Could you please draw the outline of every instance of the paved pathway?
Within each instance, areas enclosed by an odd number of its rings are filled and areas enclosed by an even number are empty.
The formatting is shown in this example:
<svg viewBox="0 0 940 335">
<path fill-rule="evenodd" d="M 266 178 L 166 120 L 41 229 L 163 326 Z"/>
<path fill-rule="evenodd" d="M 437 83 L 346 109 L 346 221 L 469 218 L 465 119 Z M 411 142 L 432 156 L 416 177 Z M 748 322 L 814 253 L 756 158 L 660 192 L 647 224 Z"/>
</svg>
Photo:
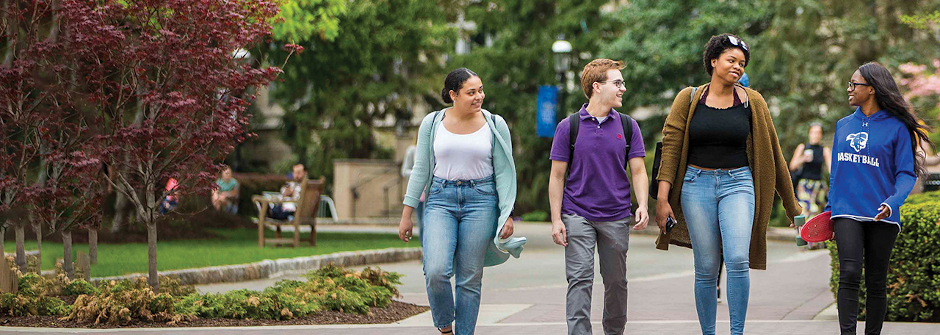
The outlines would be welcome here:
<svg viewBox="0 0 940 335">
<path fill-rule="evenodd" d="M 517 224 L 517 234 L 528 237 L 529 241 L 521 259 L 512 259 L 504 265 L 485 269 L 482 304 L 477 334 L 529 333 L 534 334 L 564 334 L 566 330 L 564 311 L 565 287 L 563 249 L 551 242 L 549 225 Z M 820 313 L 832 304 L 833 298 L 828 286 L 830 260 L 826 251 L 799 251 L 792 242 L 772 241 L 768 243 L 768 271 L 751 271 L 751 291 L 746 328 L 747 334 L 832 334 L 839 330 L 830 313 Z M 631 237 L 631 249 L 628 254 L 629 306 L 626 334 L 700 334 L 693 299 L 692 252 L 688 249 L 673 247 L 667 253 L 652 248 L 656 236 L 636 234 Z M 221 328 L 95 330 L 91 333 L 148 334 L 302 334 L 370 334 L 409 335 L 438 333 L 430 326 L 430 315 L 425 313 L 395 324 Z M 427 301 L 420 261 L 380 265 L 382 269 L 404 273 L 401 301 L 426 305 Z M 284 278 L 299 279 L 298 275 L 240 283 L 211 284 L 196 287 L 203 292 L 221 292 L 241 288 L 260 290 Z M 884 334 L 925 334 L 940 335 L 940 324 L 886 323 Z M 595 332 L 601 333 L 602 298 L 603 286 L 598 272 L 596 278 L 592 316 Z M 718 312 L 718 334 L 729 333 L 727 304 L 720 304 Z M 58 334 L 82 330 L 28 329 L 0 328 L 0 333 L 23 332 Z M 393 227 L 329 227 L 329 231 L 350 229 L 374 231 L 394 231 Z"/>
</svg>

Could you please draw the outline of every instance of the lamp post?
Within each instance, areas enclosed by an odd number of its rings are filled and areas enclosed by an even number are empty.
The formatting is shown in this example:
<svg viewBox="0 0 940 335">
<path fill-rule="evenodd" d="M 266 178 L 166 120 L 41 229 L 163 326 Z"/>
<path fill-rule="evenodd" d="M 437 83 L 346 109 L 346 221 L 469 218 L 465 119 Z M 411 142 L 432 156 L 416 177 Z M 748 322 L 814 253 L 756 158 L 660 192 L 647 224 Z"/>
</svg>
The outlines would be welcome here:
<svg viewBox="0 0 940 335">
<path fill-rule="evenodd" d="M 566 105 L 564 103 L 565 93 L 567 89 L 567 77 L 566 75 L 570 67 L 570 59 L 569 55 L 572 51 L 572 47 L 570 43 L 564 39 L 564 35 L 560 34 L 552 45 L 552 51 L 554 55 L 554 66 L 558 77 L 559 85 L 557 110 L 559 110 L 556 115 L 564 116 L 564 114 L 559 111 Z"/>
</svg>

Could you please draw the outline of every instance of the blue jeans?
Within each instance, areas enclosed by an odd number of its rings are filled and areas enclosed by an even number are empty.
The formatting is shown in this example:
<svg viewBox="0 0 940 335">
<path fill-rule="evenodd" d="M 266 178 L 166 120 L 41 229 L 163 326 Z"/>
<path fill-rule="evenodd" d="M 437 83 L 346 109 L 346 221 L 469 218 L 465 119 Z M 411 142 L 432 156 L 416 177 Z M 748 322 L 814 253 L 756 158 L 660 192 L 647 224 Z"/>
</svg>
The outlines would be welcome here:
<svg viewBox="0 0 940 335">
<path fill-rule="evenodd" d="M 694 292 L 699 321 L 704 335 L 715 334 L 715 328 L 717 304 L 717 287 L 722 255 L 727 269 L 727 299 L 730 315 L 730 328 L 732 334 L 743 334 L 749 295 L 749 254 L 751 234 L 755 212 L 755 201 L 753 181 L 749 166 L 730 170 L 706 171 L 689 166 L 686 171 L 681 193 L 681 204 L 693 248 L 695 277 Z"/>
<path fill-rule="evenodd" d="M 469 335 L 474 333 L 480 305 L 484 258 L 487 247 L 495 236 L 499 211 L 494 178 L 490 177 L 467 181 L 450 181 L 438 178 L 433 178 L 424 211 L 424 220 L 421 234 L 427 290 L 434 326 L 438 328 L 446 327 L 455 321 L 454 330 L 456 335 Z M 456 274 L 456 302 L 452 293 L 450 279 Z"/>
</svg>

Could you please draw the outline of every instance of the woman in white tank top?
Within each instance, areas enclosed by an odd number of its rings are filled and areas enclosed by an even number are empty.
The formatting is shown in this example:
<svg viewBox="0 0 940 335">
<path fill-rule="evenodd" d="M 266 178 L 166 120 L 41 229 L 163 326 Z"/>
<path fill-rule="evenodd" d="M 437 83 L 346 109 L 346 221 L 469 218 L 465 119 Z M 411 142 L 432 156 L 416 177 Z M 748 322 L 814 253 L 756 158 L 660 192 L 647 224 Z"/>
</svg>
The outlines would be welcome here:
<svg viewBox="0 0 940 335">
<path fill-rule="evenodd" d="M 400 238 L 406 242 L 412 237 L 412 213 L 422 191 L 426 191 L 427 197 L 421 219 L 421 238 L 427 289 L 434 325 L 442 334 L 473 335 L 479 308 L 483 267 L 490 264 L 490 248 L 497 234 L 497 227 L 503 222 L 498 236 L 506 240 L 514 233 L 510 211 L 515 198 L 515 171 L 511 155 L 511 141 L 507 127 L 501 118 L 481 109 L 485 96 L 481 79 L 471 71 L 463 68 L 452 71 L 446 78 L 442 94 L 443 100 L 454 106 L 427 116 L 420 127 L 414 169 L 410 179 L 400 226 Z M 451 276 L 456 276 L 456 300 L 451 289 Z M 522 249 L 520 244 L 514 256 Z"/>
</svg>

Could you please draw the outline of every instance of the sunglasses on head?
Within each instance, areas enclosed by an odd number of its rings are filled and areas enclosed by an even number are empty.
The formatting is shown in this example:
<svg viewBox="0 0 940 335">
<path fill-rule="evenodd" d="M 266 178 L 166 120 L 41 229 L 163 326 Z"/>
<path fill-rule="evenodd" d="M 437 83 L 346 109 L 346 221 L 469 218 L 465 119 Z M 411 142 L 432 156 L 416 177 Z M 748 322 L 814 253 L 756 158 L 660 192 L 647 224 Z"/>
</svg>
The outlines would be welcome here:
<svg viewBox="0 0 940 335">
<path fill-rule="evenodd" d="M 734 36 L 729 35 L 728 38 L 729 42 L 733 45 L 742 47 L 745 51 L 749 51 L 748 46 L 741 40 Z"/>
</svg>

